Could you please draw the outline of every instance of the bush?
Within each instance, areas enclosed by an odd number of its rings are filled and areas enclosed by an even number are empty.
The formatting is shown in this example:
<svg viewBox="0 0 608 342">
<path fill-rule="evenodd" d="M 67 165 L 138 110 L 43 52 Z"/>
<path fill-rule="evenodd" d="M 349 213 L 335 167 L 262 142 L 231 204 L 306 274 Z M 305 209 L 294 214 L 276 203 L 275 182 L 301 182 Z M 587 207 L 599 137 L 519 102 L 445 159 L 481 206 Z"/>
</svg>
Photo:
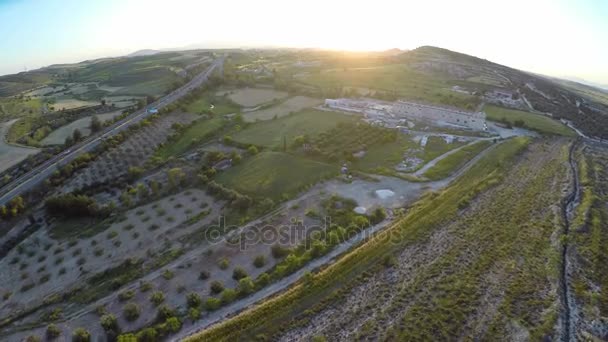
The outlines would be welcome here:
<svg viewBox="0 0 608 342">
<path fill-rule="evenodd" d="M 155 291 L 150 297 L 150 301 L 156 306 L 160 305 L 164 300 L 165 298 L 164 293 L 161 291 Z"/>
<path fill-rule="evenodd" d="M 135 292 L 132 290 L 129 290 L 119 293 L 118 297 L 120 301 L 124 301 L 123 302 L 131 299 L 135 296 Z"/>
<path fill-rule="evenodd" d="M 221 299 L 222 303 L 227 304 L 232 302 L 236 299 L 237 295 L 237 292 L 233 289 L 224 289 L 221 294 Z"/>
<path fill-rule="evenodd" d="M 138 319 L 140 315 L 141 311 L 141 309 L 136 303 L 132 302 L 126 304 L 123 308 L 123 312 L 124 316 L 127 321 L 134 321 Z"/>
<path fill-rule="evenodd" d="M 229 266 L 230 263 L 228 259 L 227 258 L 223 258 L 219 260 L 218 261 L 218 267 L 223 270 L 226 270 Z"/>
<path fill-rule="evenodd" d="M 160 321 L 164 321 L 167 319 L 175 316 L 175 312 L 172 308 L 167 305 L 162 305 L 158 308 L 157 315 L 157 320 Z"/>
<path fill-rule="evenodd" d="M 210 289 L 212 293 L 217 294 L 223 291 L 224 290 L 224 286 L 222 282 L 218 281 L 213 281 L 211 284 Z"/>
<path fill-rule="evenodd" d="M 75 329 L 72 335 L 72 342 L 90 342 L 91 336 L 89 332 L 86 329 L 82 328 L 78 328 L 76 329 Z"/>
<path fill-rule="evenodd" d="M 266 259 L 264 255 L 260 255 L 256 256 L 253 262 L 253 265 L 257 268 L 259 268 L 263 267 L 266 263 Z"/>
<path fill-rule="evenodd" d="M 209 278 L 210 275 L 209 272 L 205 271 L 201 271 L 199 275 L 199 279 L 201 280 L 205 280 Z"/>
<path fill-rule="evenodd" d="M 170 270 L 169 269 L 165 269 L 162 273 L 162 277 L 167 280 L 172 279 L 174 277 L 174 273 Z"/>
<path fill-rule="evenodd" d="M 201 318 L 201 313 L 199 309 L 195 308 L 190 308 L 188 311 L 188 316 L 193 322 Z"/>
<path fill-rule="evenodd" d="M 255 285 L 253 281 L 250 277 L 245 277 L 239 280 L 238 289 L 239 295 L 247 295 L 253 292 L 255 288 Z"/>
<path fill-rule="evenodd" d="M 168 331 L 174 333 L 180 330 L 181 328 L 181 321 L 176 317 L 171 317 L 166 320 L 165 325 Z"/>
<path fill-rule="evenodd" d="M 247 272 L 242 268 L 240 267 L 236 267 L 233 271 L 232 279 L 239 280 L 248 276 Z"/>
<path fill-rule="evenodd" d="M 51 324 L 47 326 L 46 333 L 47 339 L 52 340 L 60 336 L 61 335 L 61 331 L 59 327 L 58 326 L 54 324 Z"/>
<path fill-rule="evenodd" d="M 187 295 L 187 301 L 188 307 L 193 308 L 199 308 L 202 302 L 201 298 L 199 294 L 194 292 L 192 292 Z"/>
<path fill-rule="evenodd" d="M 141 281 L 139 290 L 142 292 L 146 292 L 152 289 L 153 288 L 153 284 L 149 282 L 142 282 Z"/>
<path fill-rule="evenodd" d="M 281 258 L 289 254 L 290 250 L 287 248 L 285 248 L 277 244 L 272 246 L 271 251 L 274 258 Z"/>
<path fill-rule="evenodd" d="M 153 328 L 147 328 L 140 331 L 137 335 L 137 342 L 157 342 L 158 340 L 158 332 Z"/>
<path fill-rule="evenodd" d="M 111 314 L 104 314 L 100 319 L 100 323 L 104 331 L 118 333 L 119 329 L 117 320 L 115 316 Z"/>
<path fill-rule="evenodd" d="M 208 298 L 205 303 L 205 309 L 208 311 L 212 311 L 216 310 L 221 306 L 221 302 L 219 299 L 215 298 Z"/>
</svg>

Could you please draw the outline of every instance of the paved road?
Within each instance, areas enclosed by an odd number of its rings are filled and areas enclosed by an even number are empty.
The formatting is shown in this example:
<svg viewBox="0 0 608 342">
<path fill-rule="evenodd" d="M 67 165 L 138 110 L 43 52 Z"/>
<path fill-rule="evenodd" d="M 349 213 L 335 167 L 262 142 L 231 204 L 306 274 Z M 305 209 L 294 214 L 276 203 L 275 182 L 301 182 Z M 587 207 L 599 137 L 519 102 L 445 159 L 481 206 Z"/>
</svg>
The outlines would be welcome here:
<svg viewBox="0 0 608 342">
<path fill-rule="evenodd" d="M 126 129 L 131 125 L 137 123 L 153 114 L 147 112 L 147 108 L 154 108 L 161 109 L 175 102 L 194 89 L 206 82 L 211 74 L 217 69 L 221 72 L 223 67 L 224 57 L 220 57 L 206 70 L 195 77 L 189 82 L 183 86 L 144 108 L 130 115 L 126 118 L 108 127 L 102 131 L 75 145 L 58 155 L 53 157 L 14 181 L 8 184 L 0 190 L 0 205 L 4 205 L 14 197 L 23 193 L 33 188 L 51 175 L 60 167 L 65 165 L 84 153 L 92 151 L 97 146 L 105 139 L 117 134 Z"/>
</svg>

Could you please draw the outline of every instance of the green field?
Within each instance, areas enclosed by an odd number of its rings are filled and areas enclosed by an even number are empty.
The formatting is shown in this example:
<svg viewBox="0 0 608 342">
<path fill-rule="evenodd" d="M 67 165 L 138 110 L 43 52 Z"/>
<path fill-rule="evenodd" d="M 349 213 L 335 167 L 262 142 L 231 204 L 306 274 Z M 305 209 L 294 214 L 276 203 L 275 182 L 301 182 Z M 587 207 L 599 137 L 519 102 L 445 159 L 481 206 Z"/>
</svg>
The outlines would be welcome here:
<svg viewBox="0 0 608 342">
<path fill-rule="evenodd" d="M 476 97 L 450 91 L 451 86 L 446 80 L 438 76 L 427 75 L 413 70 L 402 64 L 391 64 L 378 66 L 358 68 L 333 69 L 311 74 L 302 80 L 303 83 L 316 86 L 322 89 L 332 89 L 343 87 L 359 87 L 388 92 L 393 92 L 400 97 L 462 107 L 463 108 L 470 107 L 474 108 L 479 101 Z"/>
<path fill-rule="evenodd" d="M 445 140 L 439 137 L 429 137 L 428 141 L 424 149 L 417 143 L 403 135 L 400 135 L 396 141 L 370 147 L 365 156 L 358 160 L 354 163 L 355 167 L 363 171 L 370 172 L 377 172 L 385 174 L 391 174 L 395 172 L 394 167 L 399 163 L 404 160 L 404 154 L 417 157 L 424 160 L 420 167 L 425 163 L 455 148 L 461 147 L 464 143 L 456 142 L 449 144 L 445 143 Z"/>
<path fill-rule="evenodd" d="M 432 180 L 439 180 L 447 177 L 464 165 L 492 144 L 492 142 L 483 140 L 470 145 L 466 146 L 450 155 L 438 161 L 434 166 L 427 170 L 424 174 L 425 177 Z"/>
<path fill-rule="evenodd" d="M 487 120 L 500 121 L 504 119 L 512 124 L 517 120 L 523 120 L 526 128 L 547 134 L 569 136 L 576 136 L 575 132 L 560 122 L 549 117 L 538 114 L 516 110 L 508 109 L 491 105 L 487 105 L 484 109 L 487 115 Z"/>
<path fill-rule="evenodd" d="M 186 105 L 186 110 L 191 113 L 197 113 L 206 112 L 210 111 L 218 115 L 222 115 L 236 113 L 240 112 L 240 107 L 232 102 L 222 97 L 208 96 L 204 96 Z M 211 108 L 212 103 L 214 107 L 212 110 Z"/>
<path fill-rule="evenodd" d="M 0 121 L 4 121 L 12 118 L 28 116 L 36 116 L 41 114 L 43 104 L 41 100 L 38 99 L 24 100 L 8 98 L 6 99 L 0 99 Z"/>
<path fill-rule="evenodd" d="M 358 121 L 358 117 L 339 113 L 314 110 L 311 109 L 276 119 L 267 121 L 258 122 L 239 132 L 233 136 L 236 141 L 242 143 L 273 148 L 281 146 L 285 137 L 288 144 L 291 144 L 294 138 L 302 135 L 306 135 L 312 138 L 322 132 L 328 131 L 334 127 L 339 123 L 354 122 Z"/>
<path fill-rule="evenodd" d="M 200 142 L 213 134 L 220 129 L 224 124 L 224 119 L 220 117 L 205 120 L 205 119 L 198 120 L 192 125 L 179 134 L 178 138 L 174 141 L 172 140 L 168 141 L 160 148 L 156 151 L 156 156 L 166 159 L 172 156 L 177 156 L 188 150 L 192 145 L 192 144 Z"/>
<path fill-rule="evenodd" d="M 253 197 L 267 197 L 276 201 L 285 199 L 293 196 L 299 192 L 323 179 L 331 177 L 338 174 L 338 167 L 293 156 L 288 154 L 277 152 L 263 152 L 246 160 L 240 164 L 218 175 L 217 181 L 226 186 Z"/>
</svg>

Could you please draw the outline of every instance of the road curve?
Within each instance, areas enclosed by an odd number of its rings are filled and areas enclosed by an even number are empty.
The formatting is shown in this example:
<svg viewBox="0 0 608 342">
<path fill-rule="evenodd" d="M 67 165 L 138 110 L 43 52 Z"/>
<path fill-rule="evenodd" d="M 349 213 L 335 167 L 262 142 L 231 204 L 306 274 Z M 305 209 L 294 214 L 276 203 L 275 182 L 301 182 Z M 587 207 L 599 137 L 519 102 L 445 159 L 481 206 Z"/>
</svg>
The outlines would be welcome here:
<svg viewBox="0 0 608 342">
<path fill-rule="evenodd" d="M 133 113 L 124 119 L 113 124 L 102 131 L 75 145 L 60 154 L 53 157 L 24 175 L 0 189 L 0 205 L 4 205 L 13 198 L 33 188 L 47 178 L 60 167 L 70 162 L 85 153 L 91 151 L 105 139 L 119 133 L 134 124 L 152 115 L 146 109 L 151 108 L 161 109 L 180 99 L 194 89 L 206 82 L 215 69 L 222 70 L 224 57 L 220 57 L 213 62 L 210 67 L 196 76 L 188 83 L 153 103 L 142 109 Z"/>
</svg>

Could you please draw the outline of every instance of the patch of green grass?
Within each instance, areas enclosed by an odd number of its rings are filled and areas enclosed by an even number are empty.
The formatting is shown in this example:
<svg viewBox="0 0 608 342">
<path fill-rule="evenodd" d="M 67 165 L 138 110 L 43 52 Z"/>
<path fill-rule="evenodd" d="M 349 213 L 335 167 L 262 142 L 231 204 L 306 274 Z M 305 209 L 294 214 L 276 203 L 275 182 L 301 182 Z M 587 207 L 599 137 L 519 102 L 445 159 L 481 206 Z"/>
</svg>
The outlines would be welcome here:
<svg viewBox="0 0 608 342">
<path fill-rule="evenodd" d="M 432 167 L 424 172 L 424 177 L 433 180 L 443 179 L 447 177 L 464 165 L 482 151 L 489 147 L 493 143 L 489 141 L 480 141 L 470 145 L 466 146 L 440 160 Z"/>
<path fill-rule="evenodd" d="M 224 120 L 220 117 L 216 117 L 208 120 L 199 120 L 180 134 L 177 140 L 168 142 L 163 146 L 157 150 L 156 155 L 164 159 L 173 156 L 179 155 L 189 149 L 193 144 L 198 143 L 221 129 L 224 124 Z"/>
<path fill-rule="evenodd" d="M 334 112 L 329 112 L 310 109 L 297 113 L 272 120 L 256 123 L 241 131 L 233 135 L 234 140 L 241 143 L 273 148 L 282 147 L 284 137 L 288 146 L 291 146 L 295 137 L 305 135 L 310 137 L 314 137 L 320 133 L 331 129 L 340 123 L 353 123 L 358 121 L 358 117 Z"/>
<path fill-rule="evenodd" d="M 525 128 L 537 131 L 541 133 L 553 135 L 560 135 L 573 137 L 577 135 L 575 132 L 560 122 L 547 116 L 528 112 L 504 108 L 490 105 L 486 105 L 484 109 L 487 115 L 487 120 L 498 121 L 505 119 L 512 124 L 517 120 L 522 120 L 525 124 Z"/>
<path fill-rule="evenodd" d="M 240 112 L 240 107 L 236 104 L 232 102 L 221 97 L 210 96 L 208 95 L 195 100 L 187 105 L 186 110 L 191 113 L 201 113 L 211 112 L 217 115 L 222 115 L 236 113 Z M 215 106 L 211 109 L 211 105 Z"/>
<path fill-rule="evenodd" d="M 322 179 L 331 177 L 338 174 L 338 167 L 319 162 L 309 160 L 278 152 L 263 152 L 250 158 L 238 165 L 218 175 L 216 180 L 221 184 L 245 194 L 256 197 L 266 197 L 276 200 L 288 198 L 307 187 L 313 185 Z"/>
</svg>

